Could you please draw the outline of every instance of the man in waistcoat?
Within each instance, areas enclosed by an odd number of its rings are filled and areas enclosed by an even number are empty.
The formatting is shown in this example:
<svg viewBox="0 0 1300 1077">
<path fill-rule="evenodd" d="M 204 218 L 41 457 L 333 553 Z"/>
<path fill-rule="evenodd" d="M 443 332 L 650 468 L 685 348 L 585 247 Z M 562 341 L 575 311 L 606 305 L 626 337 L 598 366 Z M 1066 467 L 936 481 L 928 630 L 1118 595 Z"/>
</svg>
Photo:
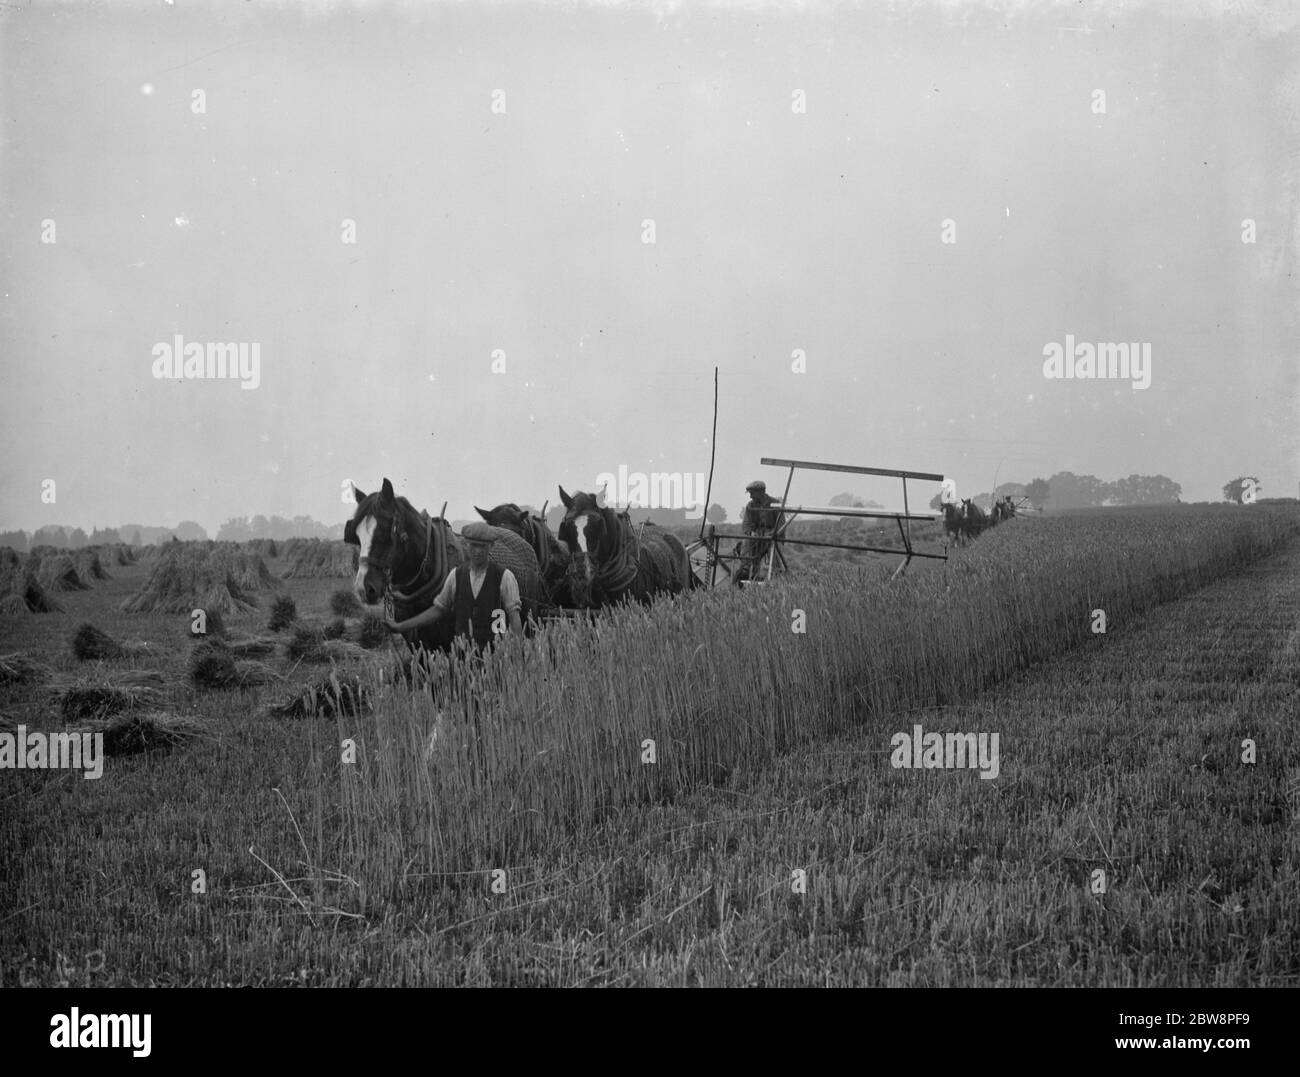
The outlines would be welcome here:
<svg viewBox="0 0 1300 1077">
<path fill-rule="evenodd" d="M 494 623 L 499 626 L 504 622 L 511 632 L 522 633 L 520 595 L 517 580 L 511 571 L 490 562 L 489 553 L 496 536 L 487 524 L 475 522 L 464 527 L 461 534 L 468 548 L 468 564 L 452 570 L 431 608 L 402 622 L 386 621 L 390 631 L 405 632 L 433 622 L 445 616 L 455 616 L 455 635 L 468 637 L 480 653 L 495 638 Z"/>
</svg>

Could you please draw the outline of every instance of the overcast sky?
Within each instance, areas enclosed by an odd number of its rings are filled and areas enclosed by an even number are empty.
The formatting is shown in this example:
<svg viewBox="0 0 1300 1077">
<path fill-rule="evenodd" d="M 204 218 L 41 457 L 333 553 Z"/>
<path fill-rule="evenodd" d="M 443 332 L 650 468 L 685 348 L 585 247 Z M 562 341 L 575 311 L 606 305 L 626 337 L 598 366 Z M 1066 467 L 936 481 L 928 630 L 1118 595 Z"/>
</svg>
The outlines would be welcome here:
<svg viewBox="0 0 1300 1077">
<path fill-rule="evenodd" d="M 150 3 L 4 5 L 0 12 L 0 341 L 5 366 L 0 438 L 0 527 L 199 521 L 212 532 L 228 517 L 262 513 L 344 520 L 343 481 L 373 489 L 385 475 L 418 506 L 460 517 L 501 500 L 539 504 L 611 470 L 708 472 L 713 365 L 721 367 L 714 496 L 736 516 L 750 478 L 784 479 L 757 461 L 765 455 L 947 473 L 964 495 L 1066 469 L 1103 478 L 1162 472 L 1183 484 L 1184 500 L 1212 498 L 1236 474 L 1258 475 L 1264 496 L 1295 495 L 1300 477 L 1297 258 L 1300 175 L 1300 61 L 1294 4 L 1259 4 L 1227 17 L 1200 3 L 544 4 L 322 5 Z M 155 346 L 179 334 L 186 341 L 258 344 L 260 383 L 154 378 Z M 1044 347 L 1074 341 L 1150 343 L 1150 382 L 1045 378 Z M 811 474 L 797 478 L 791 499 L 813 505 L 844 489 L 895 506 L 896 484 Z M 57 504 L 41 503 L 43 479 L 57 482 Z"/>
</svg>

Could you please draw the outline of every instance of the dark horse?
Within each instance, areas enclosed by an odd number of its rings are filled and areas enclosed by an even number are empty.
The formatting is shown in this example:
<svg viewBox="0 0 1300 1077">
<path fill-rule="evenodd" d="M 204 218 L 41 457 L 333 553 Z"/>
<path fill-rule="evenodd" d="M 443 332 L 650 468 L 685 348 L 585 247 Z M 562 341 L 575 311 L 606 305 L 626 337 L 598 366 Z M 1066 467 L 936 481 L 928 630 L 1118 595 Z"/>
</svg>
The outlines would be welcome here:
<svg viewBox="0 0 1300 1077">
<path fill-rule="evenodd" d="M 943 505 L 945 535 L 951 537 L 956 545 L 961 545 L 964 539 L 964 515 L 965 505 L 946 501 Z"/>
<path fill-rule="evenodd" d="M 360 547 L 360 560 L 353 591 L 361 601 L 371 606 L 383 599 L 392 599 L 394 620 L 402 621 L 430 608 L 452 570 L 469 562 L 462 541 L 445 520 L 417 512 L 406 498 L 396 496 L 387 477 L 379 492 L 367 495 L 355 488 L 357 511 L 345 527 L 344 541 Z M 512 571 L 520 589 L 521 617 L 526 624 L 543 602 L 543 588 L 535 556 L 526 542 L 512 532 L 498 528 L 489 560 Z M 448 616 L 406 635 L 408 646 L 449 652 L 454 634 L 454 619 Z"/>
<path fill-rule="evenodd" d="M 968 498 L 962 501 L 963 512 L 962 529 L 968 541 L 979 535 L 986 527 L 991 526 L 989 518 L 984 512 L 973 500 Z"/>
<path fill-rule="evenodd" d="M 677 594 L 696 584 L 684 545 L 672 534 L 648 523 L 638 530 L 633 527 L 628 515 L 597 504 L 596 496 L 580 491 L 571 496 L 560 487 L 560 496 L 567 510 L 558 535 L 571 552 L 569 580 L 572 600 L 578 607 L 597 608 L 632 599 L 648 604 L 656 594 Z"/>
<path fill-rule="evenodd" d="M 574 606 L 569 589 L 568 577 L 571 558 L 569 547 L 558 539 L 547 525 L 543 515 L 531 515 L 515 503 L 503 503 L 488 511 L 475 506 L 475 510 L 485 522 L 494 527 L 509 530 L 523 538 L 533 550 L 537 558 L 542 580 L 552 605 L 562 607 Z"/>
</svg>

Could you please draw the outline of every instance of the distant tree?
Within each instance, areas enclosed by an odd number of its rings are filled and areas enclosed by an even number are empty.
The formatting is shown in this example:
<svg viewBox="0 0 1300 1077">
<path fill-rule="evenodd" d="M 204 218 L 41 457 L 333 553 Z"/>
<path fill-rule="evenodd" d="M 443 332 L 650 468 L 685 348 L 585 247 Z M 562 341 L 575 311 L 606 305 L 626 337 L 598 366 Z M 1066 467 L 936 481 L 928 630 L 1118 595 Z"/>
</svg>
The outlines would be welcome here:
<svg viewBox="0 0 1300 1077">
<path fill-rule="evenodd" d="M 206 530 L 199 524 L 193 521 L 183 521 L 175 527 L 173 534 L 182 541 L 204 540 L 208 538 Z"/>
<path fill-rule="evenodd" d="M 720 503 L 714 503 L 708 509 L 706 515 L 707 521 L 714 524 L 721 524 L 726 522 L 727 518 L 727 511 Z"/>
<path fill-rule="evenodd" d="M 1034 507 L 1041 510 L 1048 501 L 1051 495 L 1051 487 L 1049 481 L 1041 478 L 1036 478 L 1024 486 L 1024 494 Z"/>
<path fill-rule="evenodd" d="M 1109 484 L 1107 502 L 1118 505 L 1135 505 L 1166 504 L 1178 502 L 1181 492 L 1181 485 L 1162 475 L 1148 476 L 1134 474 Z"/>
<path fill-rule="evenodd" d="M 311 517 L 303 515 L 296 515 L 290 525 L 291 537 L 321 537 L 322 525 Z"/>
<path fill-rule="evenodd" d="M 94 528 L 90 536 L 90 544 L 94 545 L 98 545 L 123 542 L 117 528 L 110 528 L 104 529 Z"/>
<path fill-rule="evenodd" d="M 26 552 L 29 548 L 29 537 L 23 530 L 0 532 L 0 547 L 9 547 L 18 552 Z"/>
<path fill-rule="evenodd" d="M 64 549 L 68 547 L 68 539 L 63 527 L 59 526 L 47 525 L 37 530 L 33 535 L 31 541 L 31 547 L 44 546 L 50 546 L 55 548 Z"/>
<path fill-rule="evenodd" d="M 1102 505 L 1108 496 L 1107 484 L 1092 475 L 1078 475 L 1067 471 L 1055 473 L 1048 481 L 1050 488 L 1049 502 L 1053 510 L 1094 507 Z"/>
<path fill-rule="evenodd" d="M 1224 500 L 1240 504 L 1244 503 L 1246 491 L 1252 484 L 1257 496 L 1259 488 L 1258 478 L 1251 476 L 1239 476 L 1225 484 L 1223 488 Z"/>
<path fill-rule="evenodd" d="M 70 548 L 77 549 L 84 547 L 88 544 L 88 537 L 84 530 L 78 527 L 71 532 L 68 538 L 68 544 Z"/>
<path fill-rule="evenodd" d="M 873 500 L 862 498 L 847 492 L 835 495 L 827 504 L 832 507 L 850 507 L 879 510 L 885 507 Z"/>
<path fill-rule="evenodd" d="M 250 540 L 253 536 L 245 518 L 235 517 L 227 520 L 220 526 L 216 536 L 217 541 L 225 541 L 238 542 Z"/>
<path fill-rule="evenodd" d="M 252 538 L 269 538 L 274 537 L 271 532 L 271 524 L 265 515 L 260 514 L 253 517 L 249 523 L 249 530 Z"/>
<path fill-rule="evenodd" d="M 140 530 L 137 527 L 133 532 L 129 541 L 131 546 L 142 546 Z"/>
</svg>

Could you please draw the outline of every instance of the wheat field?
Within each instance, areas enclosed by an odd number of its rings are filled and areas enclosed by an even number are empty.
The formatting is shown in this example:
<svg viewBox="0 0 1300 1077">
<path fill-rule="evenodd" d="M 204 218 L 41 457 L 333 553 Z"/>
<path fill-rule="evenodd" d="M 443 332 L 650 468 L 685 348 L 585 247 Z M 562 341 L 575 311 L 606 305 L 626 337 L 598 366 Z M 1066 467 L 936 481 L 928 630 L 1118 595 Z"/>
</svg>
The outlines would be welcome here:
<svg viewBox="0 0 1300 1077">
<path fill-rule="evenodd" d="M 1295 892 L 1297 781 L 1293 719 L 1300 690 L 1296 627 L 1300 604 L 1300 516 L 1294 503 L 1100 511 L 1010 522 L 962 552 L 891 582 L 886 558 L 846 564 L 809 558 L 770 586 L 706 592 L 506 641 L 468 678 L 439 657 L 421 667 L 415 690 L 395 679 L 392 654 L 346 645 L 333 667 L 292 660 L 286 651 L 261 657 L 274 676 L 262 684 L 215 691 L 187 680 L 191 622 L 183 613 L 128 613 L 120 607 L 149 580 L 149 564 L 120 565 L 88 591 L 60 595 L 65 612 L 0 618 L 0 648 L 42 660 L 56 678 L 157 670 L 166 686 L 160 705 L 206 731 L 169 749 L 110 758 L 98 782 L 59 772 L 7 771 L 0 830 L 0 903 L 12 910 L 0 952 L 4 984 L 641 985 L 1297 985 L 1300 960 L 1283 898 Z M 1000 773 L 891 766 L 891 738 L 920 724 L 928 730 L 998 733 Z M 0 686 L 0 711 L 10 725 L 60 729 L 54 684 L 27 677 Z M 113 636 L 149 642 L 120 660 L 80 664 L 67 641 L 87 619 Z M 361 702 L 294 719 L 268 707 L 331 676 Z M 306 619 L 328 620 L 339 579 L 295 576 L 278 584 Z M 265 633 L 266 603 L 225 614 L 231 633 Z M 271 575 L 283 578 L 289 557 L 266 557 Z"/>
</svg>

